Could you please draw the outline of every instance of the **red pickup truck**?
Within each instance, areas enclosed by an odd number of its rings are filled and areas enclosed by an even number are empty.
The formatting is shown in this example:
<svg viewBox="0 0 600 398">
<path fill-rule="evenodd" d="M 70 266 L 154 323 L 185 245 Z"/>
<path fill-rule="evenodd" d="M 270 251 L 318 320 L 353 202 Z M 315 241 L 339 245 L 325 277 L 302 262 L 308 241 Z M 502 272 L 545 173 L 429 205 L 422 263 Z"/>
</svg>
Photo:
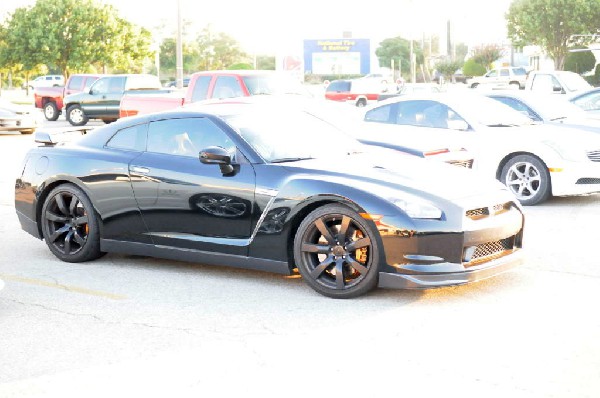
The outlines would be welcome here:
<svg viewBox="0 0 600 398">
<path fill-rule="evenodd" d="M 206 71 L 194 73 L 190 79 L 187 91 L 177 91 L 172 93 L 164 94 L 126 93 L 123 97 L 120 104 L 120 117 L 124 117 L 157 112 L 176 108 L 185 104 L 212 99 L 220 99 L 267 94 L 306 94 L 301 84 L 274 71 L 250 70 L 232 70 L 230 71 Z"/>
<path fill-rule="evenodd" d="M 63 98 L 67 95 L 78 93 L 89 90 L 90 86 L 102 75 L 82 74 L 74 74 L 69 77 L 66 86 L 46 87 L 39 87 L 34 90 L 34 99 L 36 108 L 43 109 L 45 118 L 50 121 L 54 121 L 57 120 L 61 113 L 63 106 Z"/>
</svg>

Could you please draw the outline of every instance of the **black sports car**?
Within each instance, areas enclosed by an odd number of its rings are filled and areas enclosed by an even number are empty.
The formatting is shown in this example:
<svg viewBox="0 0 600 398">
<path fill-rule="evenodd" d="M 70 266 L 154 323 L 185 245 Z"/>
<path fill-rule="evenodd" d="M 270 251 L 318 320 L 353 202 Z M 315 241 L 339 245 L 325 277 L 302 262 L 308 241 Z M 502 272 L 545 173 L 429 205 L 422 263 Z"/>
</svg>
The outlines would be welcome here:
<svg viewBox="0 0 600 398">
<path fill-rule="evenodd" d="M 408 156 L 395 156 L 382 151 L 375 157 L 367 148 L 328 123 L 300 108 L 249 103 L 204 105 L 176 111 L 124 119 L 95 130 L 70 143 L 54 144 L 52 136 L 37 132 L 36 140 L 44 145 L 32 149 L 25 157 L 21 175 L 16 182 L 15 206 L 22 228 L 37 238 L 44 239 L 52 253 L 65 262 L 91 261 L 110 251 L 264 270 L 287 274 L 298 272 L 315 291 L 333 298 L 349 298 L 363 294 L 377 286 L 389 288 L 424 288 L 461 284 L 493 276 L 520 262 L 524 219 L 519 204 L 506 188 L 494 179 L 481 179 L 470 170 Z"/>
</svg>

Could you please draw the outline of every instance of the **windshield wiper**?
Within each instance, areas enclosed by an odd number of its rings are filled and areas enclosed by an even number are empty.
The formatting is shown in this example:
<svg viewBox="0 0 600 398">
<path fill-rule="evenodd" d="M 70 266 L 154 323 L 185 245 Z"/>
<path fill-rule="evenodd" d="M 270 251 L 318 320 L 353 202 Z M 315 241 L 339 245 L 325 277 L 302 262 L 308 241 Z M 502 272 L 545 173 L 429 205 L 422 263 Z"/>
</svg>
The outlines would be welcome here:
<svg viewBox="0 0 600 398">
<path fill-rule="evenodd" d="M 278 163 L 293 162 L 305 160 L 314 159 L 313 157 L 291 157 L 289 158 L 282 158 L 271 160 L 270 163 Z"/>
</svg>

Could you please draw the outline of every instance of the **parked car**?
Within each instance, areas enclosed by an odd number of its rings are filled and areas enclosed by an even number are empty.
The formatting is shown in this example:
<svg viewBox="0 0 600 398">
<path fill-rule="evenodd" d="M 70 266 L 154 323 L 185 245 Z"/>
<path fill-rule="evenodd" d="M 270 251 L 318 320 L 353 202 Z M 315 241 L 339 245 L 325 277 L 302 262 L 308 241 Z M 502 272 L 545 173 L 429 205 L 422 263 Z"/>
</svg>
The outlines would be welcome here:
<svg viewBox="0 0 600 398">
<path fill-rule="evenodd" d="M 349 103 L 358 107 L 364 107 L 372 102 L 377 101 L 382 91 L 380 84 L 357 79 L 352 80 L 334 80 L 330 82 L 325 91 L 325 98 L 329 100 Z"/>
<path fill-rule="evenodd" d="M 37 77 L 33 80 L 28 82 L 29 89 L 37 89 L 41 87 L 49 87 L 60 86 L 64 85 L 65 81 L 63 75 L 45 75 Z"/>
<path fill-rule="evenodd" d="M 39 124 L 38 119 L 28 106 L 15 104 L 4 99 L 0 98 L 0 131 L 18 131 L 22 134 L 30 134 L 35 131 Z"/>
<path fill-rule="evenodd" d="M 521 262 L 524 215 L 516 199 L 501 183 L 468 170 L 406 156 L 374 158 L 365 147 L 331 125 L 295 107 L 230 102 L 210 104 L 124 119 L 98 129 L 73 143 L 55 146 L 39 132 L 36 139 L 46 145 L 30 150 L 15 186 L 15 208 L 23 230 L 45 241 L 50 251 L 62 261 L 77 262 L 92 260 L 109 251 L 255 269 L 287 274 L 299 272 L 305 282 L 318 293 L 335 298 L 352 298 L 366 293 L 377 286 L 389 288 L 426 288 L 467 283 L 496 275 Z"/>
<path fill-rule="evenodd" d="M 34 103 L 36 108 L 42 109 L 46 119 L 50 121 L 56 121 L 62 112 L 64 106 L 63 100 L 65 96 L 83 92 L 88 92 L 92 84 L 103 75 L 83 74 L 74 74 L 69 77 L 65 86 L 43 87 L 37 88 L 34 92 Z"/>
<path fill-rule="evenodd" d="M 577 129 L 534 123 L 526 116 L 499 102 L 481 95 L 464 93 L 460 94 L 443 93 L 418 97 L 399 97 L 380 102 L 365 112 L 364 121 L 394 125 L 396 129 L 379 136 L 369 134 L 372 142 L 378 141 L 383 145 L 398 142 L 408 146 L 414 145 L 415 137 L 430 140 L 431 143 L 453 141 L 456 147 L 462 147 L 474 154 L 474 168 L 491 177 L 496 178 L 508 186 L 522 204 L 533 205 L 543 202 L 551 195 L 562 196 L 600 192 L 600 135 Z"/>
<path fill-rule="evenodd" d="M 521 89 L 525 88 L 525 85 L 527 77 L 527 70 L 522 67 L 504 67 L 500 68 L 492 69 L 482 76 L 473 77 L 467 80 L 467 83 L 470 88 L 484 87 L 489 88 L 508 88 Z"/>
<path fill-rule="evenodd" d="M 543 94 L 563 94 L 574 95 L 591 89 L 592 87 L 585 79 L 578 74 L 570 71 L 531 71 L 526 81 L 525 90 L 537 92 Z"/>
<path fill-rule="evenodd" d="M 126 92 L 134 92 L 156 90 L 153 92 L 168 92 L 161 90 L 160 80 L 155 75 L 141 74 L 120 74 L 103 76 L 95 81 L 88 92 L 83 92 L 66 96 L 63 101 L 67 120 L 74 126 L 82 126 L 86 124 L 90 118 L 95 119 L 100 119 L 107 123 L 113 122 L 119 118 L 119 112 L 121 99 Z"/>
<path fill-rule="evenodd" d="M 186 88 L 188 87 L 190 82 L 190 78 L 188 76 L 187 78 L 183 78 L 182 83 L 184 88 Z M 176 81 L 172 81 L 167 84 L 166 87 L 170 87 L 175 88 L 177 87 L 177 81 L 175 80 Z"/>
<path fill-rule="evenodd" d="M 600 119 L 600 88 L 595 88 L 583 91 L 572 96 L 569 100 L 574 104 L 585 111 L 588 116 L 596 119 Z"/>
<path fill-rule="evenodd" d="M 560 96 L 551 96 L 539 94 L 534 92 L 520 91 L 494 91 L 485 94 L 489 97 L 497 100 L 524 114 L 534 121 L 544 123 L 575 128 L 593 132 L 600 133 L 600 120 L 589 118 L 585 111 Z"/>
<path fill-rule="evenodd" d="M 455 83 L 462 83 L 466 84 L 468 79 L 470 79 L 473 77 L 464 75 L 463 70 L 461 69 L 457 69 L 452 76 L 452 82 Z"/>
<path fill-rule="evenodd" d="M 180 92 L 158 93 L 139 92 L 135 93 L 126 93 L 121 100 L 119 113 L 120 117 L 126 117 L 174 109 L 181 106 L 202 101 L 260 95 L 287 94 L 309 96 L 309 94 L 299 82 L 275 71 L 249 70 L 224 70 L 222 71 L 204 71 L 195 73 L 191 76 L 189 85 L 185 93 Z"/>
<path fill-rule="evenodd" d="M 412 84 L 410 83 L 406 83 L 399 87 L 397 93 L 383 93 L 378 95 L 378 101 L 380 101 L 402 95 L 422 94 L 433 93 L 437 93 L 442 92 L 439 85 L 435 84 L 423 83 L 416 83 Z"/>
</svg>

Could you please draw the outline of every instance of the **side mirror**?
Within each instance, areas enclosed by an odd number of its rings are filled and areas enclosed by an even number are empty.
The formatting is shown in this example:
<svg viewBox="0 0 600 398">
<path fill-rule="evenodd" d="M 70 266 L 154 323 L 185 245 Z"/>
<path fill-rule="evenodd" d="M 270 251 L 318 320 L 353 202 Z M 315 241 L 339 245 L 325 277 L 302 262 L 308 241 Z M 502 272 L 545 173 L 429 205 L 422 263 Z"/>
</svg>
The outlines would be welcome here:
<svg viewBox="0 0 600 398">
<path fill-rule="evenodd" d="M 200 151 L 199 155 L 199 159 L 202 164 L 217 164 L 220 168 L 223 175 L 230 175 L 234 172 L 234 168 L 231 162 L 231 156 L 224 148 L 216 146 L 210 146 Z"/>
<path fill-rule="evenodd" d="M 562 86 L 560 85 L 554 85 L 553 88 L 553 92 L 557 92 L 562 93 L 563 91 Z"/>
</svg>

